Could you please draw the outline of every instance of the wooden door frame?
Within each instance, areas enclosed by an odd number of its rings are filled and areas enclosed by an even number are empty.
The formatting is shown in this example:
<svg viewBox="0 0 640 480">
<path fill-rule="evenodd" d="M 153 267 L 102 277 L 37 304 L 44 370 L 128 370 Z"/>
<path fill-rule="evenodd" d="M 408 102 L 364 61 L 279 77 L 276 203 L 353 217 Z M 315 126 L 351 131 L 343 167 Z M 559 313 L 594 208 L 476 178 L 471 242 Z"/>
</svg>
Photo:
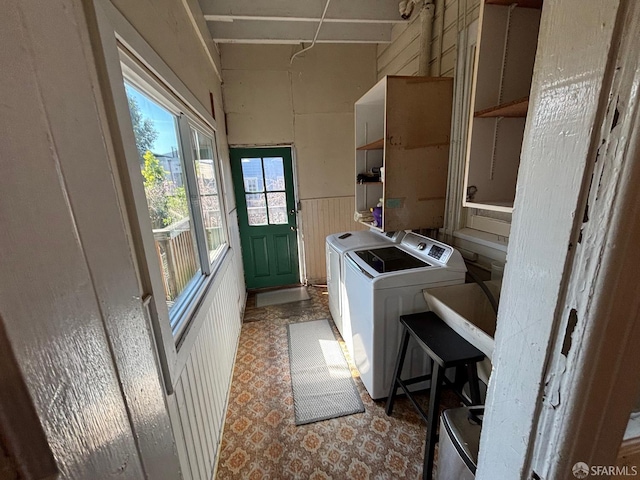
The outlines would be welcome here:
<svg viewBox="0 0 640 480">
<path fill-rule="evenodd" d="M 571 467 L 579 461 L 592 465 L 615 465 L 618 449 L 640 387 L 640 314 L 640 289 L 638 280 L 640 220 L 640 116 L 637 86 L 640 82 L 640 6 L 631 1 L 567 0 L 544 5 L 524 143 L 496 337 L 493 372 L 490 382 L 476 478 L 483 480 L 502 478 L 572 478 Z"/>
</svg>

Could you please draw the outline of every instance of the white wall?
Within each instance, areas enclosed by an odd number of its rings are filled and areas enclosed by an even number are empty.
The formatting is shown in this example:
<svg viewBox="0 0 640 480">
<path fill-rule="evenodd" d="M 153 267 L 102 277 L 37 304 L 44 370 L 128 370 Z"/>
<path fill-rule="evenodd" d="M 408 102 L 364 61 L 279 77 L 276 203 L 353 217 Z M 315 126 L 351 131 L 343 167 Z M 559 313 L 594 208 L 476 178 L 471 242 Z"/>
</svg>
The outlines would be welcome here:
<svg viewBox="0 0 640 480">
<path fill-rule="evenodd" d="M 141 39 L 130 34 L 128 46 L 134 50 L 141 40 L 145 42 L 171 71 L 176 74 L 179 82 L 195 97 L 196 106 L 211 114 L 210 95 L 214 98 L 217 142 L 224 180 L 225 205 L 229 213 L 228 220 L 230 249 L 205 297 L 176 353 L 171 378 L 173 392 L 167 400 L 183 477 L 187 479 L 211 479 L 214 473 L 219 452 L 232 373 L 245 299 L 245 290 L 236 213 L 230 170 L 220 76 L 219 57 L 216 47 L 212 43 L 197 1 L 155 1 L 153 5 L 143 2 L 128 2 L 116 0 L 112 2 Z"/>
<path fill-rule="evenodd" d="M 317 45 L 311 50 L 299 56 L 290 65 L 290 56 L 301 47 L 288 45 L 243 45 L 223 44 L 221 48 L 225 109 L 228 121 L 228 140 L 231 145 L 271 145 L 294 144 L 299 196 L 302 208 L 300 228 L 303 237 L 307 280 L 312 283 L 323 282 L 325 278 L 324 243 L 326 235 L 347 229 L 351 230 L 362 228 L 352 220 L 353 208 L 344 203 L 353 204 L 355 177 L 354 154 L 354 102 L 375 83 L 376 48 L 371 45 Z M 310 220 L 308 214 L 312 209 L 318 216 Z"/>
<path fill-rule="evenodd" d="M 103 110 L 82 2 L 71 0 L 53 0 L 42 5 L 10 0 L 4 6 L 0 26 L 2 64 L 11 66 L 0 71 L 1 104 L 0 127 L 4 134 L 0 145 L 3 173 L 0 177 L 0 271 L 0 316 L 60 472 L 64 479 L 105 478 L 114 475 L 124 478 L 177 478 L 179 469 L 153 346 L 153 339 L 141 305 L 131 251 L 121 214 L 112 166 L 112 148 L 102 115 Z"/>
<path fill-rule="evenodd" d="M 245 297 L 233 197 L 228 197 L 231 248 L 194 322 L 178 351 L 173 395 L 166 396 L 151 325 L 142 304 L 141 269 L 145 264 L 134 257 L 133 238 L 121 177 L 123 140 L 113 119 L 115 96 L 111 93 L 95 13 L 90 3 L 73 0 L 55 0 L 39 5 L 10 0 L 0 21 L 1 61 L 11 67 L 0 71 L 0 89 L 4 113 L 0 117 L 3 139 L 0 145 L 3 173 L 0 177 L 0 252 L 0 317 L 62 478 L 132 478 L 173 479 L 181 477 L 211 479 L 215 468 Z M 216 72 L 217 52 L 200 32 L 207 32 L 197 3 L 191 0 L 113 3 L 130 23 L 120 40 L 126 45 L 130 30 L 141 36 L 195 98 L 197 109 L 210 110 L 209 94 L 213 93 L 218 123 L 217 137 L 227 192 L 231 191 L 220 81 Z M 106 0 L 100 7 L 114 7 Z"/>
</svg>

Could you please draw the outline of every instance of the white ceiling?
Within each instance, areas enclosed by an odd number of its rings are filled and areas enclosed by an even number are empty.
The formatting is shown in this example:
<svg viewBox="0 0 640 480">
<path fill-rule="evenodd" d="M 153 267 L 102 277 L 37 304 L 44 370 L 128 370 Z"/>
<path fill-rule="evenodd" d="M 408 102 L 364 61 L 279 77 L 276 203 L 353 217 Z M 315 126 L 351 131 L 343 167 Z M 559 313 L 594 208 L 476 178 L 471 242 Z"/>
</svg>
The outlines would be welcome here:
<svg viewBox="0 0 640 480">
<path fill-rule="evenodd" d="M 283 43 L 294 44 L 312 41 L 325 8 L 327 0 L 199 0 L 213 40 L 218 43 Z M 317 40 L 318 43 L 387 43 L 391 41 L 391 31 L 393 24 L 405 22 L 399 14 L 398 0 L 330 0 Z"/>
</svg>

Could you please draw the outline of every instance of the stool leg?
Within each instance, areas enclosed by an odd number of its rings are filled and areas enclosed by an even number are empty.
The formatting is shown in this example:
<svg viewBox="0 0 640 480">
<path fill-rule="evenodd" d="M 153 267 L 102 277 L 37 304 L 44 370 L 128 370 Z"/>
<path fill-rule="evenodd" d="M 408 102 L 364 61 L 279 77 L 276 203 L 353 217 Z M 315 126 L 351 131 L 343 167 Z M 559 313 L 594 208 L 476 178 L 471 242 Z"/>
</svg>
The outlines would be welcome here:
<svg viewBox="0 0 640 480">
<path fill-rule="evenodd" d="M 388 397 L 385 411 L 388 416 L 392 415 L 393 406 L 397 389 L 396 379 L 400 378 L 407 349 L 410 335 L 407 329 L 405 327 L 401 346 L 399 350 L 393 375 L 390 390 Z"/>
<path fill-rule="evenodd" d="M 423 480 L 431 480 L 433 468 L 435 444 L 437 439 L 437 429 L 439 418 L 439 414 L 440 395 L 442 387 L 442 381 L 441 376 L 445 370 L 436 362 L 434 361 L 431 379 L 430 395 L 426 441 L 425 446 L 425 453 L 423 471 Z"/>
<path fill-rule="evenodd" d="M 480 394 L 478 374 L 477 373 L 477 363 L 476 362 L 467 365 L 469 386 L 470 388 L 470 394 L 473 405 L 480 405 L 482 402 Z"/>
<path fill-rule="evenodd" d="M 468 375 L 466 371 L 462 367 L 464 366 L 456 366 L 455 371 L 454 388 L 458 391 L 462 391 L 465 383 L 468 379 Z"/>
</svg>

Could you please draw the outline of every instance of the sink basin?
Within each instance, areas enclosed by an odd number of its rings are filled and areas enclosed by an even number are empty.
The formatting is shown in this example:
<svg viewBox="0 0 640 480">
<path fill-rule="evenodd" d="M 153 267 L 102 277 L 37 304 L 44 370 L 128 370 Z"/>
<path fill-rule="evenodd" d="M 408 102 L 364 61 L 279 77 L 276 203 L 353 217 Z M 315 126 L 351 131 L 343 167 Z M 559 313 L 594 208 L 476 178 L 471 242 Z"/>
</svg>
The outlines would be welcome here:
<svg viewBox="0 0 640 480">
<path fill-rule="evenodd" d="M 457 285 L 427 289 L 423 290 L 423 295 L 430 310 L 434 312 L 448 325 L 461 336 L 485 354 L 490 361 L 492 357 L 494 346 L 494 339 L 496 324 L 496 316 L 487 297 L 479 285 L 475 283 L 468 283 Z M 489 281 L 485 283 L 495 298 L 499 299 L 500 281 Z"/>
</svg>

